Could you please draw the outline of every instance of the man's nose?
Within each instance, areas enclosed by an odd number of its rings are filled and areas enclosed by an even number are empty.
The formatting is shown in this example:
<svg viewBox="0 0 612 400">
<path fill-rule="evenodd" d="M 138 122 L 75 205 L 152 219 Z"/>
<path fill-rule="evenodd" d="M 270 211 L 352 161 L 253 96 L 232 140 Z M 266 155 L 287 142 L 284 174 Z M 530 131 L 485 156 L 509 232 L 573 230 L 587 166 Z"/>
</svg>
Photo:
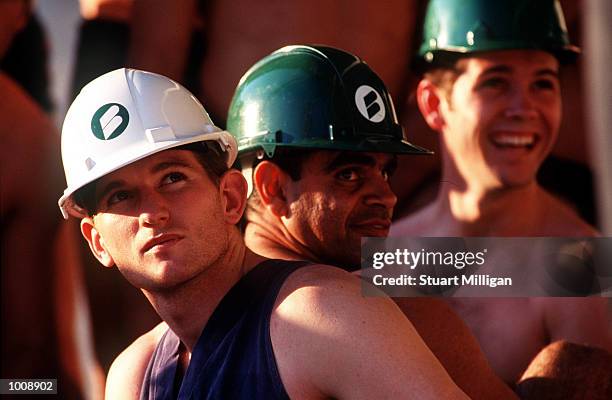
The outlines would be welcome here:
<svg viewBox="0 0 612 400">
<path fill-rule="evenodd" d="M 152 190 L 144 194 L 141 202 L 140 223 L 141 225 L 150 227 L 163 225 L 167 224 L 170 219 L 170 211 L 168 202 L 163 195 L 153 190 Z"/>
<path fill-rule="evenodd" d="M 394 207 L 397 202 L 397 197 L 391 189 L 388 181 L 381 175 L 371 180 L 365 185 L 367 192 L 365 196 L 365 204 L 369 206 L 381 205 L 390 210 Z"/>
<path fill-rule="evenodd" d="M 505 117 L 512 119 L 535 119 L 537 116 L 537 109 L 536 111 L 533 95 L 528 88 L 516 87 L 511 92 L 510 97 L 510 101 L 505 111 Z"/>
</svg>

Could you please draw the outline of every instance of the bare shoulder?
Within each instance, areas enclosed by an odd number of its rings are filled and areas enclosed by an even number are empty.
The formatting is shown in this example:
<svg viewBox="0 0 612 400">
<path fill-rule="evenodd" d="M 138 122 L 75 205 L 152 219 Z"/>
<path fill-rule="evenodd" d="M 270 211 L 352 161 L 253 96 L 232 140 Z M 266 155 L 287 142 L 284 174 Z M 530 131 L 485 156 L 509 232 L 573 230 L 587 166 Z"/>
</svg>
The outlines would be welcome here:
<svg viewBox="0 0 612 400">
<path fill-rule="evenodd" d="M 387 297 L 382 295 L 378 297 L 364 297 L 362 290 L 363 281 L 357 276 L 339 268 L 326 265 L 311 265 L 298 270 L 289 276 L 278 295 L 276 305 L 276 312 L 299 310 L 304 313 L 297 315 L 308 316 L 310 312 L 318 313 L 323 306 L 329 311 L 341 310 L 349 307 L 351 313 L 356 306 L 365 306 L 373 303 L 375 308 L 384 303 L 388 307 L 399 310 L 395 304 Z"/>
<path fill-rule="evenodd" d="M 141 386 L 148 363 L 159 341 L 168 328 L 167 324 L 162 322 L 150 331 L 141 336 L 136 340 L 121 353 L 117 357 L 112 364 L 109 371 L 106 384 L 106 392 L 105 397 L 109 399 L 138 399 L 140 395 Z"/>
<path fill-rule="evenodd" d="M 290 397 L 311 398 L 406 398 L 412 396 L 420 398 L 462 398 L 461 393 L 418 334 L 413 326 L 392 300 L 384 296 L 366 297 L 361 293 L 362 282 L 358 277 L 340 269 L 321 265 L 314 265 L 299 269 L 289 277 L 280 292 L 271 318 L 270 335 L 281 379 Z"/>
<path fill-rule="evenodd" d="M 348 284 L 350 288 L 354 285 L 359 285 L 360 280 L 355 278 L 355 276 L 339 268 L 326 265 L 317 264 L 313 264 L 299 269 L 290 275 L 286 281 L 279 295 L 279 298 L 284 297 L 283 294 L 290 295 L 294 295 L 297 289 L 311 289 L 331 286 L 340 290 L 344 289 Z M 343 283 L 338 288 L 336 285 Z"/>
<path fill-rule="evenodd" d="M 293 318 L 308 319 L 317 315 L 324 311 L 328 316 L 336 313 L 355 312 L 356 307 L 362 307 L 368 304 L 383 302 L 393 304 L 388 298 L 364 298 L 361 292 L 362 282 L 358 277 L 339 268 L 323 265 L 314 265 L 301 268 L 289 276 L 278 295 L 273 316 L 273 322 L 275 316 L 289 316 Z"/>
</svg>

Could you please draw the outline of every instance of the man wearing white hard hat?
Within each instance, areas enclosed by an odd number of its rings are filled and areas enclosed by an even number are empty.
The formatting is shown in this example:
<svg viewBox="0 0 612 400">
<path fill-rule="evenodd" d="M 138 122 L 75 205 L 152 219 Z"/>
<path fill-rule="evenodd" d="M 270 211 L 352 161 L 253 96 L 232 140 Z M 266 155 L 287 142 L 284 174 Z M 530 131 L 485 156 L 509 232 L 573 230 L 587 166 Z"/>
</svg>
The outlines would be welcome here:
<svg viewBox="0 0 612 400">
<path fill-rule="evenodd" d="M 123 68 L 104 75 L 85 86 L 67 113 L 62 135 L 62 155 L 68 186 L 59 203 L 65 217 L 71 215 L 81 218 L 81 231 L 96 258 L 106 267 L 116 266 L 129 282 L 141 289 L 165 323 L 139 338 L 116 359 L 108 375 L 107 398 L 267 398 L 427 398 L 465 398 L 407 320 L 387 297 L 362 298 L 360 280 L 346 272 L 329 266 L 264 259 L 246 249 L 238 227 L 246 202 L 247 184 L 239 171 L 227 168 L 235 161 L 237 146 L 232 136 L 214 125 L 199 102 L 180 85 L 160 75 Z"/>
</svg>

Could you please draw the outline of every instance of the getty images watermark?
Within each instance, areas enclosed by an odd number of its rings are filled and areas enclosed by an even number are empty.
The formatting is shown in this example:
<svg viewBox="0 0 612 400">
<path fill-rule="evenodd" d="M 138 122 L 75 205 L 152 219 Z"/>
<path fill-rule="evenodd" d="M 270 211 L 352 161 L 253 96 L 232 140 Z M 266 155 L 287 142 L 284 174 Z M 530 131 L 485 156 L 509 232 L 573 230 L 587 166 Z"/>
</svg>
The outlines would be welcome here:
<svg viewBox="0 0 612 400">
<path fill-rule="evenodd" d="M 361 275 L 364 281 L 363 290 L 366 295 L 377 295 L 383 293 L 395 297 L 434 296 L 477 297 L 581 296 L 612 296 L 612 238 L 547 238 L 543 237 L 525 238 L 395 238 L 365 238 L 362 242 L 362 264 Z"/>
</svg>

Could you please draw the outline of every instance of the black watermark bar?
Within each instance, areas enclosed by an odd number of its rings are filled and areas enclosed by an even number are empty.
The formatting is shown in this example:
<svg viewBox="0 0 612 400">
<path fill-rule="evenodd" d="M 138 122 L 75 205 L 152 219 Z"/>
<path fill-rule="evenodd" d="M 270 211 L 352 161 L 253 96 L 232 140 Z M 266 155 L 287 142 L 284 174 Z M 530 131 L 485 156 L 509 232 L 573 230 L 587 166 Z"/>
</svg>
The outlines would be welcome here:
<svg viewBox="0 0 612 400">
<path fill-rule="evenodd" d="M 384 294 L 393 297 L 420 297 L 425 296 L 448 297 L 576 297 L 595 296 L 612 297 L 612 237 L 586 238 L 532 237 L 508 238 L 476 237 L 411 238 L 407 237 L 389 237 L 385 238 L 363 238 L 362 243 L 362 257 L 361 270 L 363 294 L 373 296 Z"/>
<path fill-rule="evenodd" d="M 16 395 L 21 394 L 57 394 L 57 379 L 0 379 L 0 394 L 12 394 Z"/>
</svg>

